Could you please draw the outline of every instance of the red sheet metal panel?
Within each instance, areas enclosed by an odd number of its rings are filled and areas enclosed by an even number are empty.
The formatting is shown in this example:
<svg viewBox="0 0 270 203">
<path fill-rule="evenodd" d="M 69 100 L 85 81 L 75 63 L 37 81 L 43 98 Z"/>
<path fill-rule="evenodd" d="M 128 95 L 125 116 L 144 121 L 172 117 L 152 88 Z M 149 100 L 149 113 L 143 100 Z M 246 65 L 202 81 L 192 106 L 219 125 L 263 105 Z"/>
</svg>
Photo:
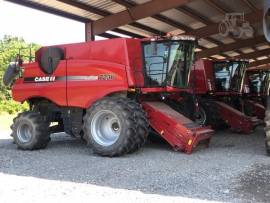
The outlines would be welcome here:
<svg viewBox="0 0 270 203">
<path fill-rule="evenodd" d="M 207 127 L 202 127 L 175 111 L 167 105 L 161 102 L 143 102 L 143 108 L 146 110 L 151 127 L 162 137 L 176 150 L 180 150 L 190 154 L 200 141 L 205 140 L 209 143 L 210 139 L 213 134 L 213 130 Z"/>
</svg>

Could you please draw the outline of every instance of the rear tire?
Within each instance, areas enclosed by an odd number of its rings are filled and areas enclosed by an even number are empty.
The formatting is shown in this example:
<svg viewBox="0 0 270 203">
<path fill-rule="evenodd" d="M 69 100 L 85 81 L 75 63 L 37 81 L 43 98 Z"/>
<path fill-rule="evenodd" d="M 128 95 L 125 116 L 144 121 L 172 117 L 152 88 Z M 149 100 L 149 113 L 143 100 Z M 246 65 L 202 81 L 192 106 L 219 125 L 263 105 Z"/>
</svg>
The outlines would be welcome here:
<svg viewBox="0 0 270 203">
<path fill-rule="evenodd" d="M 265 124 L 266 126 L 264 130 L 265 130 L 265 142 L 266 152 L 269 157 L 270 155 L 270 108 L 269 103 L 270 103 L 268 100 L 267 103 L 267 108 L 265 114 Z M 269 98 L 266 99 L 269 100 Z"/>
<path fill-rule="evenodd" d="M 27 150 L 42 149 L 46 147 L 50 140 L 50 135 L 49 124 L 40 113 L 31 111 L 28 111 L 21 113 L 14 119 L 13 124 L 11 127 L 12 131 L 12 136 L 14 140 L 15 143 L 19 149 Z"/>
<path fill-rule="evenodd" d="M 139 104 L 127 98 L 117 98 L 109 97 L 98 101 L 89 108 L 86 112 L 84 119 L 83 132 L 84 130 L 84 137 L 87 141 L 88 145 L 92 146 L 94 152 L 102 156 L 107 156 L 111 157 L 124 155 L 124 154 L 133 152 L 139 149 L 146 142 L 148 133 L 148 123 L 144 112 Z"/>
</svg>

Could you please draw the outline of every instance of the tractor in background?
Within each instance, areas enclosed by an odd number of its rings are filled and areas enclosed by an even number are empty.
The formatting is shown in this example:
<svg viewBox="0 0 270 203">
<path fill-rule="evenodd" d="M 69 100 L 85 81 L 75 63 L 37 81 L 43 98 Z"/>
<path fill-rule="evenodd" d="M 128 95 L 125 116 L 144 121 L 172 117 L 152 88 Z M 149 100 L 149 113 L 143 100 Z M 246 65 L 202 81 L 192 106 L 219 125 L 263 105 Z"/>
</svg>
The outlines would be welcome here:
<svg viewBox="0 0 270 203">
<path fill-rule="evenodd" d="M 11 127 L 13 140 L 19 148 L 25 150 L 41 149 L 46 147 L 50 140 L 51 133 L 64 132 L 72 136 L 85 139 L 94 152 L 102 156 L 119 156 L 136 151 L 143 146 L 147 139 L 149 129 L 153 130 L 163 138 L 176 150 L 180 150 L 190 154 L 200 141 L 209 142 L 214 130 L 201 126 L 189 119 L 166 104 L 170 95 L 179 94 L 188 88 L 189 78 L 194 56 L 194 50 L 197 43 L 195 38 L 187 36 L 174 36 L 169 38 L 129 39 L 122 38 L 81 43 L 42 47 L 35 54 L 35 61 L 30 63 L 16 62 L 9 66 L 4 77 L 5 84 L 11 86 L 13 99 L 19 102 L 28 102 L 30 110 L 19 114 L 15 119 Z M 52 122 L 57 124 L 52 126 Z"/>
</svg>

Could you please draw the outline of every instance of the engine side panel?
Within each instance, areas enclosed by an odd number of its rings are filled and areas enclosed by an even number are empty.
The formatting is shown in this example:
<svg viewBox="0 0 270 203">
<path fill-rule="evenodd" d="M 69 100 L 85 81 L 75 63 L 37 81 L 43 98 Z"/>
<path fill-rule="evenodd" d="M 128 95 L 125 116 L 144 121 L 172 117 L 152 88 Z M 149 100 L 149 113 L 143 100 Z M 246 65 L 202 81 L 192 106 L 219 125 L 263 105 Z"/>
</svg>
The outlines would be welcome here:
<svg viewBox="0 0 270 203">
<path fill-rule="evenodd" d="M 23 102 L 29 98 L 36 97 L 43 97 L 48 99 L 61 106 L 67 106 L 66 89 L 66 60 L 61 60 L 57 68 L 52 75 L 46 75 L 39 67 L 38 63 L 33 63 L 26 65 L 24 71 L 23 78 L 18 79 L 12 87 L 12 95 L 14 100 L 19 102 Z"/>
<path fill-rule="evenodd" d="M 136 39 L 123 39 L 103 40 L 90 42 L 51 46 L 61 48 L 64 53 L 64 59 L 58 65 L 55 71 L 50 75 L 43 72 L 39 66 L 38 62 L 32 63 L 25 66 L 25 70 L 23 78 L 18 79 L 13 87 L 13 93 L 14 99 L 20 102 L 35 97 L 43 97 L 61 106 L 68 106 L 86 108 L 93 102 L 111 93 L 127 91 L 129 87 L 134 87 L 143 86 L 144 82 L 142 62 L 141 41 Z M 43 47 L 36 52 L 36 60 L 39 61 L 44 51 L 48 47 Z"/>
<path fill-rule="evenodd" d="M 67 60 L 67 98 L 69 106 L 85 108 L 89 107 L 93 102 L 109 94 L 116 92 L 123 91 L 127 91 L 128 85 L 126 74 L 126 69 L 124 65 L 118 64 L 99 61 L 89 60 Z"/>
</svg>

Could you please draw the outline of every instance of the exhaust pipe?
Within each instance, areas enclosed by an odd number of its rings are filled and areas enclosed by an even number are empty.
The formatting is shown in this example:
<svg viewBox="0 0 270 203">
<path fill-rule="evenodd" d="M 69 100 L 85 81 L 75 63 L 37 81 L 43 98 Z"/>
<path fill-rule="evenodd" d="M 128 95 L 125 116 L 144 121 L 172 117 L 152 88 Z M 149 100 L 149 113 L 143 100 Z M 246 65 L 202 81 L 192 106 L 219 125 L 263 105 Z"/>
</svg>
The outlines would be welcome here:
<svg viewBox="0 0 270 203">
<path fill-rule="evenodd" d="M 265 37 L 269 43 L 270 41 L 270 0 L 264 0 L 264 7 L 263 22 L 263 29 Z"/>
</svg>

